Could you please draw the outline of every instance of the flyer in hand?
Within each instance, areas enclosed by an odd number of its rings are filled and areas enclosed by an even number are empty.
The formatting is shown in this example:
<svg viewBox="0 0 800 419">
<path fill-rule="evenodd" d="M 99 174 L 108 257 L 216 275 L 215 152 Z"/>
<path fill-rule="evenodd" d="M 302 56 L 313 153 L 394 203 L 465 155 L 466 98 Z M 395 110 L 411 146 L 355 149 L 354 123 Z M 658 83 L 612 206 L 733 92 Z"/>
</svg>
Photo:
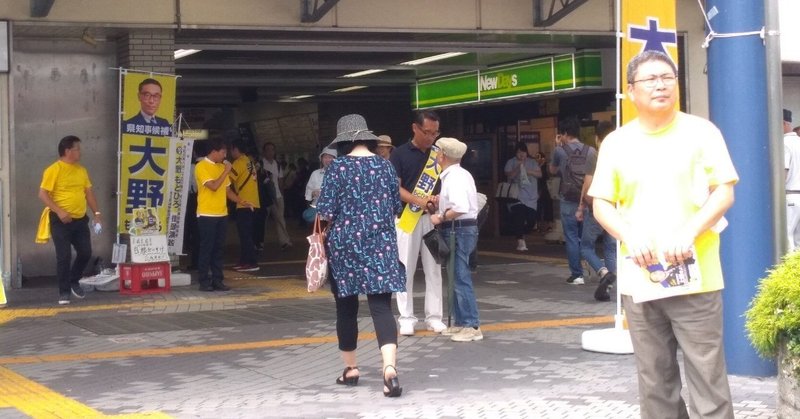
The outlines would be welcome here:
<svg viewBox="0 0 800 419">
<path fill-rule="evenodd" d="M 631 258 L 626 256 L 622 262 L 619 271 L 620 282 L 626 282 L 623 293 L 631 295 L 635 303 L 700 292 L 702 285 L 702 281 L 699 267 L 695 258 L 690 258 L 681 264 L 671 264 L 659 257 L 659 263 L 643 268 L 636 265 Z M 692 254 L 697 255 L 696 250 L 692 247 Z"/>
</svg>

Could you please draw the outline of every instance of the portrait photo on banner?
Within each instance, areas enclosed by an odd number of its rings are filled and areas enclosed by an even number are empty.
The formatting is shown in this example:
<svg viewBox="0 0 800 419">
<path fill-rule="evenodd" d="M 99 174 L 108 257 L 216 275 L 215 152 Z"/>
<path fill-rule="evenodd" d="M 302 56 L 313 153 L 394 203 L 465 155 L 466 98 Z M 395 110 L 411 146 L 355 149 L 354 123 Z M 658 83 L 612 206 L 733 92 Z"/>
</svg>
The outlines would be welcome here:
<svg viewBox="0 0 800 419">
<path fill-rule="evenodd" d="M 172 127 L 175 116 L 175 102 L 176 80 L 175 76 L 163 75 L 154 75 L 146 73 L 126 72 L 123 76 L 123 80 L 121 96 L 122 106 L 121 124 L 120 129 L 123 134 L 130 134 L 167 137 L 172 135 Z"/>
</svg>

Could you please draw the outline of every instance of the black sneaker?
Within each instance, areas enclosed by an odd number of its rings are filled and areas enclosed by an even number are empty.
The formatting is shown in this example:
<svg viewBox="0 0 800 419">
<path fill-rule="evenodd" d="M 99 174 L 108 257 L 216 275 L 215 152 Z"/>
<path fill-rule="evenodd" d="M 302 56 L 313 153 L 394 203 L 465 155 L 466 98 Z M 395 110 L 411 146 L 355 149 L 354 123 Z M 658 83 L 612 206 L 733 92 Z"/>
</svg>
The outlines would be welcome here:
<svg viewBox="0 0 800 419">
<path fill-rule="evenodd" d="M 66 293 L 60 293 L 58 303 L 60 305 L 66 305 L 70 304 L 70 293 L 68 292 Z"/>
<path fill-rule="evenodd" d="M 615 274 L 609 272 L 602 277 L 599 284 L 594 293 L 594 298 L 599 301 L 610 301 L 610 296 L 608 290 L 610 288 L 612 288 L 616 280 Z"/>
<path fill-rule="evenodd" d="M 85 292 L 81 287 L 80 285 L 72 285 L 71 288 L 71 293 L 77 298 L 81 299 L 85 298 Z"/>
</svg>

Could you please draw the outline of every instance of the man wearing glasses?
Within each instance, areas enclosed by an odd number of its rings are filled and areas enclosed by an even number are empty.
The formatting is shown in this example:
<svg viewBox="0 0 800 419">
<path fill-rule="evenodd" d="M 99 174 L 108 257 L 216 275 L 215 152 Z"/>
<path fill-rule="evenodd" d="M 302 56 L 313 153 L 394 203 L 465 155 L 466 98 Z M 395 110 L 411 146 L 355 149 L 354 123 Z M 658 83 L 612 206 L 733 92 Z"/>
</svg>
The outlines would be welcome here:
<svg viewBox="0 0 800 419">
<path fill-rule="evenodd" d="M 400 198 L 407 206 L 411 204 L 423 209 L 422 214 L 409 233 L 398 225 L 397 229 L 399 257 L 406 270 L 406 292 L 396 294 L 399 313 L 400 334 L 409 336 L 414 334 L 417 321 L 413 307 L 413 286 L 418 256 L 422 255 L 422 263 L 426 285 L 424 309 L 427 329 L 439 333 L 444 332 L 447 328 L 442 321 L 443 306 L 442 301 L 442 285 L 441 266 L 437 263 L 427 247 L 423 245 L 423 236 L 433 229 L 430 216 L 425 210 L 429 202 L 436 204 L 436 198 L 432 192 L 423 197 L 413 193 L 418 185 L 430 155 L 432 146 L 439 135 L 439 117 L 434 111 L 421 111 L 416 113 L 412 125 L 413 137 L 410 141 L 397 147 L 391 154 L 390 159 L 400 180 Z M 436 180 L 435 188 L 440 184 Z"/>
<path fill-rule="evenodd" d="M 612 235 L 620 241 L 622 255 L 618 280 L 632 340 L 638 373 L 641 416 L 645 418 L 734 418 L 723 349 L 722 298 L 723 280 L 719 256 L 720 232 L 724 227 L 723 214 L 734 202 L 734 184 L 739 180 L 721 133 L 710 121 L 677 111 L 677 68 L 669 56 L 659 51 L 645 51 L 629 61 L 627 73 L 627 92 L 637 111 L 638 117 L 610 134 L 603 143 L 590 189 L 596 220 Z M 697 287 L 635 303 L 634 299 L 648 283 L 648 268 L 661 262 L 671 265 L 686 266 L 696 262 L 699 272 Z M 678 346 L 682 350 L 690 400 L 688 408 L 681 394 L 681 375 L 676 354 Z"/>
<path fill-rule="evenodd" d="M 140 83 L 138 87 L 138 99 L 140 103 L 140 112 L 131 118 L 123 122 L 122 129 L 123 133 L 140 135 L 167 136 L 171 135 L 171 123 L 165 119 L 161 118 L 156 115 L 160 106 L 162 95 L 162 85 L 156 80 L 151 78 L 147 78 Z"/>
</svg>

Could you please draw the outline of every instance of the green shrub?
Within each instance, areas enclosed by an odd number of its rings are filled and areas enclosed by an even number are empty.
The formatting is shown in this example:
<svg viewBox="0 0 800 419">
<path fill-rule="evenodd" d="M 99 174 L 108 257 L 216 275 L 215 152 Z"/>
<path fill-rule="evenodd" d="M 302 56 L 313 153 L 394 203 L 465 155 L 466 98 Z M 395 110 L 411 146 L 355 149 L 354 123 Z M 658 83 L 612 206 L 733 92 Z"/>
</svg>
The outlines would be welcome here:
<svg viewBox="0 0 800 419">
<path fill-rule="evenodd" d="M 800 357 L 800 250 L 785 256 L 780 264 L 768 272 L 768 276 L 762 280 L 758 287 L 758 291 L 746 313 L 746 326 L 750 340 L 758 353 L 763 357 L 774 358 L 778 355 L 779 345 L 785 342 L 787 346 L 787 355 L 794 357 Z"/>
</svg>

